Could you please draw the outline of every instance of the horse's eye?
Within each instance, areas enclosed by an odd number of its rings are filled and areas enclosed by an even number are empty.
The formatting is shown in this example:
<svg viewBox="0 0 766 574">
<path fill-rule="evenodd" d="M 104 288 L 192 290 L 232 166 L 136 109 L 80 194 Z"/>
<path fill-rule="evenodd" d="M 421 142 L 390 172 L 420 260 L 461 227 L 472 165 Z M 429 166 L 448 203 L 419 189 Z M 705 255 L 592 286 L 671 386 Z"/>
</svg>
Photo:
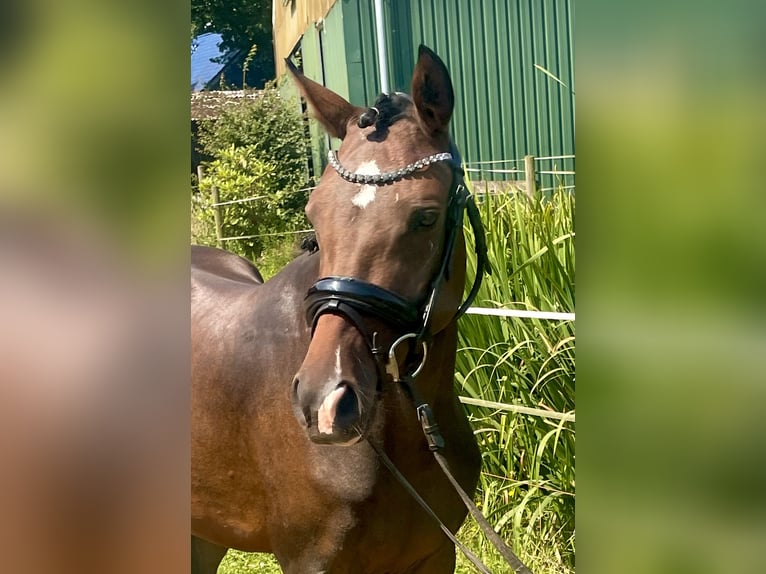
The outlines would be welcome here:
<svg viewBox="0 0 766 574">
<path fill-rule="evenodd" d="M 420 209 L 414 213 L 411 219 L 411 229 L 418 231 L 421 230 L 426 230 L 432 228 L 438 220 L 439 216 L 439 211 L 435 209 Z"/>
</svg>

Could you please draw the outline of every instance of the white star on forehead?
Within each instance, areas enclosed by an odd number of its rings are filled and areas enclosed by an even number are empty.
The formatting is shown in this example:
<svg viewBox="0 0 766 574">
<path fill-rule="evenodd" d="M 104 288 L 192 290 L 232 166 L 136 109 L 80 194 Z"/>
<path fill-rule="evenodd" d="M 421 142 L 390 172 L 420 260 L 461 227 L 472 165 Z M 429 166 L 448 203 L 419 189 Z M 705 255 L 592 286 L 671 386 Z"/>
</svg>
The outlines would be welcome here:
<svg viewBox="0 0 766 574">
<path fill-rule="evenodd" d="M 367 184 L 360 186 L 358 193 L 352 198 L 352 203 L 359 208 L 364 209 L 375 200 L 376 194 L 376 186 Z M 381 173 L 375 161 L 371 159 L 371 161 L 364 162 L 356 169 L 355 173 L 363 175 L 377 175 Z"/>
</svg>

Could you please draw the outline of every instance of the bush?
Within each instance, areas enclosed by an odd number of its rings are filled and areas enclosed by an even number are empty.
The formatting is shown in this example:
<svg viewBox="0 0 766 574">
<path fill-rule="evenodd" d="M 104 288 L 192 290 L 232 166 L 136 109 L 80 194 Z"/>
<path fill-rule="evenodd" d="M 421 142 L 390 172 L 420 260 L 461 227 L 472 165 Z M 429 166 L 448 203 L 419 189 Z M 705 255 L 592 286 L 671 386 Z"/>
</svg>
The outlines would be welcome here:
<svg viewBox="0 0 766 574">
<path fill-rule="evenodd" d="M 224 110 L 217 119 L 204 121 L 200 126 L 199 137 L 202 152 L 213 159 L 205 164 L 205 177 L 199 182 L 197 193 L 192 194 L 193 241 L 204 244 L 215 244 L 215 230 L 211 196 L 212 187 L 217 187 L 220 203 L 256 197 L 260 199 L 222 206 L 222 233 L 224 237 L 254 236 L 225 242 L 224 247 L 254 261 L 261 253 L 265 244 L 264 236 L 299 230 L 307 225 L 303 212 L 308 192 L 300 192 L 307 186 L 306 145 L 303 120 L 295 105 L 283 99 L 275 89 L 266 89 L 256 99 L 247 99 Z"/>
</svg>

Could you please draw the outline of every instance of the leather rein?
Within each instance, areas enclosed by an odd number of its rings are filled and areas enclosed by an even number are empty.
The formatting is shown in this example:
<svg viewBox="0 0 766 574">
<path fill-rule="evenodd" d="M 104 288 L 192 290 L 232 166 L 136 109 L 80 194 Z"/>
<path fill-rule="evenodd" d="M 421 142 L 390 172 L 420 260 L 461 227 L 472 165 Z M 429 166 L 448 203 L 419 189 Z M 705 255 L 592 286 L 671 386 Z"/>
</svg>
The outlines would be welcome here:
<svg viewBox="0 0 766 574">
<path fill-rule="evenodd" d="M 414 303 L 389 290 L 356 278 L 335 276 L 320 278 L 308 291 L 304 302 L 307 321 L 311 328 L 312 337 L 320 316 L 329 313 L 347 318 L 364 337 L 378 369 L 378 385 L 389 376 L 402 387 L 412 401 L 429 447 L 440 467 L 486 535 L 515 571 L 524 574 L 532 574 L 490 525 L 454 477 L 445 458 L 439 451 L 446 445 L 429 404 L 422 400 L 414 381 L 427 361 L 428 343 L 433 335 L 429 330 L 432 309 L 445 280 L 449 279 L 451 261 L 458 234 L 462 232 L 464 212 L 468 217 L 474 234 L 477 259 L 476 274 L 470 291 L 464 302 L 457 309 L 449 324 L 464 314 L 478 293 L 484 273 L 490 274 L 484 231 L 477 206 L 464 181 L 460 158 L 456 148 L 451 144 L 450 151 L 431 155 L 396 171 L 373 175 L 353 173 L 343 167 L 333 151 L 328 154 L 329 163 L 344 180 L 354 183 L 380 186 L 394 183 L 437 162 L 449 162 L 452 169 L 452 180 L 448 194 L 444 249 L 438 270 L 430 282 L 429 294 L 422 302 Z M 487 568 L 465 545 L 461 543 L 396 468 L 388 456 L 376 445 L 368 441 L 383 463 L 408 492 L 438 524 L 447 537 L 458 547 L 482 574 L 492 574 Z M 369 331 L 364 316 L 373 316 L 404 333 L 386 349 L 379 347 L 377 333 Z M 411 351 L 420 347 L 419 364 L 408 373 L 401 374 L 395 352 L 397 347 L 407 341 Z"/>
</svg>

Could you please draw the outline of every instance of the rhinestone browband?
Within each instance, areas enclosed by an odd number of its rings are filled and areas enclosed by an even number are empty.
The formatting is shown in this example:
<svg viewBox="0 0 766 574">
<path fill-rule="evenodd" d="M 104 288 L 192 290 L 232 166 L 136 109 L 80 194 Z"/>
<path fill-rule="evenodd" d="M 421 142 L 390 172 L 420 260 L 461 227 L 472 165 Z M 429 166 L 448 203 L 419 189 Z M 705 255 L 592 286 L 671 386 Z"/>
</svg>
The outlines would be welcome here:
<svg viewBox="0 0 766 574">
<path fill-rule="evenodd" d="M 342 178 L 350 182 L 355 183 L 378 185 L 382 185 L 389 184 L 402 179 L 407 176 L 434 163 L 442 161 L 452 161 L 453 157 L 451 153 L 445 152 L 434 154 L 421 159 L 396 171 L 379 174 L 360 174 L 351 172 L 342 166 L 339 161 L 335 151 L 331 150 L 328 153 L 328 162 Z"/>
</svg>

